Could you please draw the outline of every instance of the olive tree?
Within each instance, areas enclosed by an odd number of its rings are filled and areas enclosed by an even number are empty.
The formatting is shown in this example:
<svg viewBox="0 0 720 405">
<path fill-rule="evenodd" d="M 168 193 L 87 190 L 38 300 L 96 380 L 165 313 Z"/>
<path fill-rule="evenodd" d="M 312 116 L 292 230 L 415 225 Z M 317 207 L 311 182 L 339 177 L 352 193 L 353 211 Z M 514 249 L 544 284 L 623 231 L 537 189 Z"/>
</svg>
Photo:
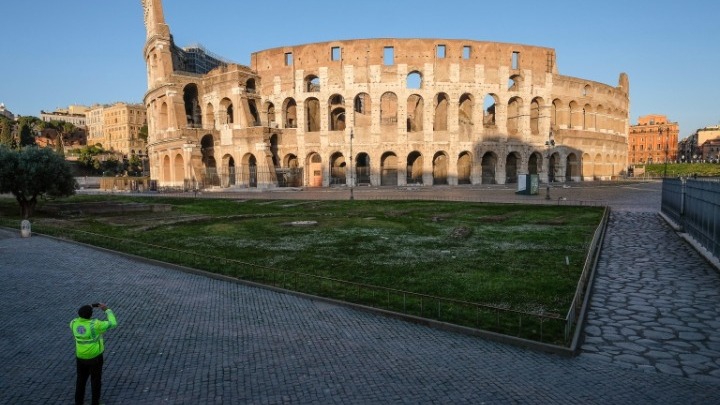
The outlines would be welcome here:
<svg viewBox="0 0 720 405">
<path fill-rule="evenodd" d="M 77 183 L 72 174 L 68 163 L 51 149 L 43 149 L 35 147 L 26 147 L 19 150 L 12 150 L 5 147 L 0 147 L 0 193 L 12 193 L 20 205 L 23 219 L 27 219 L 32 215 L 39 199 L 63 197 L 73 195 L 77 187 Z"/>
</svg>

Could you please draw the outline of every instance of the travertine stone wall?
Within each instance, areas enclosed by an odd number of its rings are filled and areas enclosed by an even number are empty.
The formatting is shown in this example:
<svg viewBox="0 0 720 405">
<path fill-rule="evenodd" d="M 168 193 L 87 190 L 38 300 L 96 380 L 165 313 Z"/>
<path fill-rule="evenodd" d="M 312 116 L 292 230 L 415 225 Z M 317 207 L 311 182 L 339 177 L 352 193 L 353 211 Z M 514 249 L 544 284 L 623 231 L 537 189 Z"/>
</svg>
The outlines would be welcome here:
<svg viewBox="0 0 720 405">
<path fill-rule="evenodd" d="M 609 178 L 620 174 L 627 166 L 629 102 L 629 80 L 621 73 L 615 86 L 558 74 L 554 49 L 523 45 L 465 40 L 421 39 L 368 39 L 326 42 L 271 49 L 251 54 L 251 66 L 227 65 L 202 76 L 171 71 L 170 39 L 157 28 L 145 46 L 149 88 L 145 98 L 150 125 L 151 176 L 162 185 L 177 186 L 199 183 L 221 187 L 331 186 L 339 184 L 406 185 L 505 183 L 517 181 L 518 174 L 538 174 L 542 181 L 574 181 Z M 163 27 L 164 21 L 146 21 L 146 27 Z M 288 170 L 297 168 L 293 176 L 288 177 Z"/>
</svg>

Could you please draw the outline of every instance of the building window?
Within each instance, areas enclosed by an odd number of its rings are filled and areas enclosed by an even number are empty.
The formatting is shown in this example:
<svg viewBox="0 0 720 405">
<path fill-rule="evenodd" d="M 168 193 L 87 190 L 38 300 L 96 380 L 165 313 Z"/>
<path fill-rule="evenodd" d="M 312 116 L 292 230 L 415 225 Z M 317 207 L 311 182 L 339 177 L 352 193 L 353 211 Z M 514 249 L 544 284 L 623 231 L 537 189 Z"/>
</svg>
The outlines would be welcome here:
<svg viewBox="0 0 720 405">
<path fill-rule="evenodd" d="M 471 53 L 471 47 L 469 46 L 463 46 L 463 59 L 470 59 Z"/>
<path fill-rule="evenodd" d="M 332 47 L 331 50 L 331 60 L 334 61 L 340 61 L 342 58 L 342 51 L 340 47 Z"/>
<path fill-rule="evenodd" d="M 436 56 L 441 59 L 446 57 L 446 46 L 444 45 L 437 45 L 436 52 Z"/>
<path fill-rule="evenodd" d="M 519 57 L 520 53 L 516 51 L 512 52 L 511 67 L 513 69 L 519 69 Z"/>
<path fill-rule="evenodd" d="M 293 54 L 290 52 L 288 52 L 284 54 L 284 58 L 285 66 L 292 66 L 293 64 Z"/>
<path fill-rule="evenodd" d="M 384 65 L 388 66 L 393 65 L 394 65 L 394 48 L 392 47 L 385 47 L 384 50 L 383 61 L 384 59 Z"/>
</svg>

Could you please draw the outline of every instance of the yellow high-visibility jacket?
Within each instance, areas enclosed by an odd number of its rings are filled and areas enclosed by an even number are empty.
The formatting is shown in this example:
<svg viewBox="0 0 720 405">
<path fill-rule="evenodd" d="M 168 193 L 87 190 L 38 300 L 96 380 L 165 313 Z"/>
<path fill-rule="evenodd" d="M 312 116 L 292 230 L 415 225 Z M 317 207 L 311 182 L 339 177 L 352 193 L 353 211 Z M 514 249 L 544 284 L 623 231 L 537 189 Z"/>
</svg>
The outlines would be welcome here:
<svg viewBox="0 0 720 405">
<path fill-rule="evenodd" d="M 81 359 L 91 359 L 96 357 L 103 353 L 104 349 L 104 342 L 102 336 L 106 331 L 117 326 L 117 322 L 114 313 L 108 308 L 105 312 L 107 317 L 107 321 L 95 319 L 87 319 L 80 317 L 73 319 L 70 323 L 70 327 L 74 336 L 76 345 L 76 356 Z"/>
</svg>

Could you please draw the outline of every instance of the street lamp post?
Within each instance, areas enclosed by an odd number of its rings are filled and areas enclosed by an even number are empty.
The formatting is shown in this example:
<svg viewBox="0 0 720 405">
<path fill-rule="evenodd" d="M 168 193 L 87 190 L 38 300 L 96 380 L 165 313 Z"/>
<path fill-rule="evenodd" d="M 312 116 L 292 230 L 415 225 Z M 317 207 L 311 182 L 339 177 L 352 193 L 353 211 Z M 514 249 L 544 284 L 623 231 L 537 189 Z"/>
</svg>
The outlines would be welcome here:
<svg viewBox="0 0 720 405">
<path fill-rule="evenodd" d="M 552 169 L 550 159 L 550 149 L 555 145 L 555 141 L 552 138 L 545 142 L 546 148 L 546 153 L 548 164 L 547 162 L 548 167 L 547 180 L 546 195 L 545 200 L 551 200 L 550 193 L 550 185 L 551 177 L 550 177 Z M 549 136 L 552 137 L 552 131 Z"/>
<path fill-rule="evenodd" d="M 666 130 L 665 150 L 665 154 L 664 171 L 663 178 L 667 177 L 668 153 L 669 155 L 669 130 Z M 659 131 L 660 135 L 660 139 L 662 140 L 662 137 L 664 128 L 660 127 Z"/>
<path fill-rule="evenodd" d="M 354 135 L 353 130 L 351 127 L 350 136 L 350 155 L 349 159 L 350 167 L 350 179 L 349 177 L 350 185 L 350 200 L 354 200 L 354 187 L 353 189 L 354 183 L 353 160 L 353 141 Z"/>
</svg>

